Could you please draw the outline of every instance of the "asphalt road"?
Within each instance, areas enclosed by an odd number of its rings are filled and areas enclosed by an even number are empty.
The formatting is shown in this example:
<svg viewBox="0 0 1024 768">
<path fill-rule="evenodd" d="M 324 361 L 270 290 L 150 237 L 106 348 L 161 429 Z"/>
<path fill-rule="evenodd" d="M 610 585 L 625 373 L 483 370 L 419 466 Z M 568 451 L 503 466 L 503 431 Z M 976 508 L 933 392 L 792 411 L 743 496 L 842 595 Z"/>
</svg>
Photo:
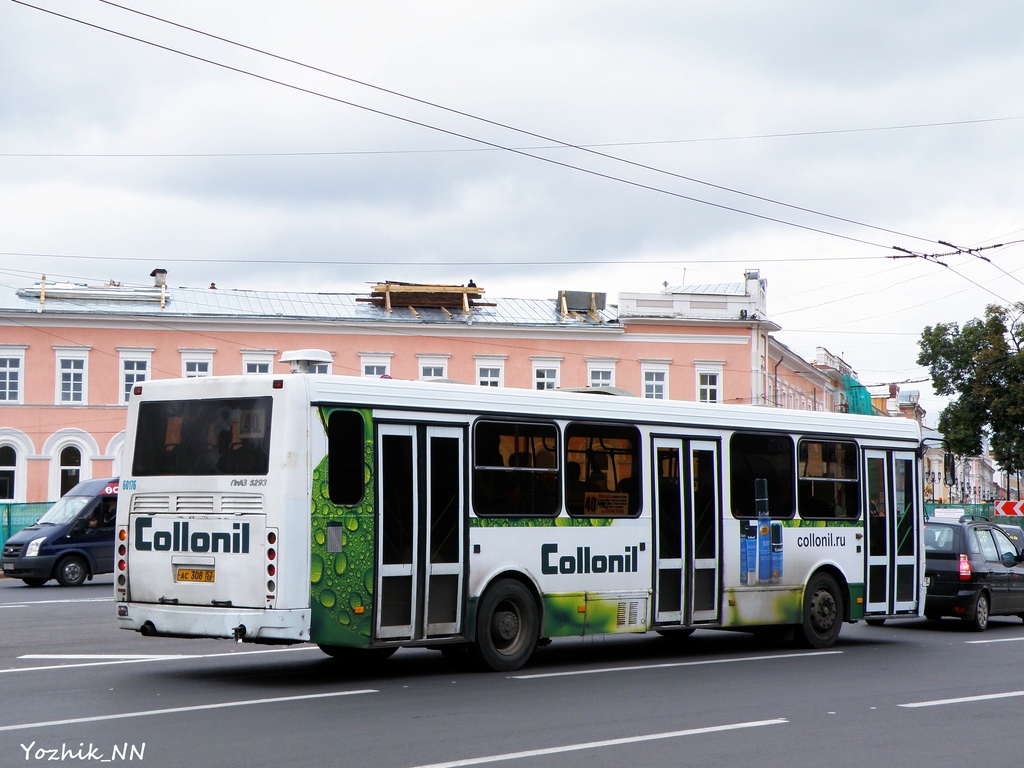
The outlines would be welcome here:
<svg viewBox="0 0 1024 768">
<path fill-rule="evenodd" d="M 795 650 L 736 633 L 700 631 L 682 642 L 653 636 L 557 640 L 514 675 L 455 671 L 435 652 L 403 649 L 377 669 L 352 669 L 329 659 L 314 647 L 267 648 L 218 641 L 145 638 L 116 628 L 109 576 L 75 590 L 51 584 L 37 590 L 0 578 L 0 767 L 43 764 L 132 763 L 153 767 L 334 766 L 341 768 L 407 768 L 484 765 L 555 768 L 583 766 L 758 766 L 994 766 L 1019 764 L 1024 746 L 1018 713 L 1024 706 L 1024 625 L 1019 619 L 995 618 L 986 633 L 969 633 L 954 620 L 893 622 L 883 627 L 846 625 L 837 645 L 826 651 Z"/>
</svg>

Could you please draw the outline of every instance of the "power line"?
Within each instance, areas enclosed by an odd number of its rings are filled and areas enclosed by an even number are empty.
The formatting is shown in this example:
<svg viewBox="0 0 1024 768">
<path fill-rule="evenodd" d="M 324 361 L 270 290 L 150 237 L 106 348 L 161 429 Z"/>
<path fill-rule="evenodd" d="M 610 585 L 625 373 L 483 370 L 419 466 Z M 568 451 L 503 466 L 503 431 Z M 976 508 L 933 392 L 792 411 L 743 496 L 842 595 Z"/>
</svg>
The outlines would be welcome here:
<svg viewBox="0 0 1024 768">
<path fill-rule="evenodd" d="M 17 4 L 120 37 L 240 74 L 402 122 L 551 164 L 630 186 L 791 227 L 875 247 L 887 247 L 879 243 L 699 198 L 535 154 L 343 99 L 174 48 L 19 0 L 11 0 Z M 569 143 L 557 142 L 569 147 L 656 172 L 778 205 L 843 222 L 929 242 L 933 240 L 886 229 L 742 192 L 601 153 Z M 180 27 L 279 59 L 437 108 L 548 141 L 556 140 L 425 101 L 297 62 L 161 19 L 154 16 L 154 20 Z M 149 16 L 122 6 L 116 6 L 140 15 Z M 99 0 L 111 5 L 107 0 Z"/>
</svg>

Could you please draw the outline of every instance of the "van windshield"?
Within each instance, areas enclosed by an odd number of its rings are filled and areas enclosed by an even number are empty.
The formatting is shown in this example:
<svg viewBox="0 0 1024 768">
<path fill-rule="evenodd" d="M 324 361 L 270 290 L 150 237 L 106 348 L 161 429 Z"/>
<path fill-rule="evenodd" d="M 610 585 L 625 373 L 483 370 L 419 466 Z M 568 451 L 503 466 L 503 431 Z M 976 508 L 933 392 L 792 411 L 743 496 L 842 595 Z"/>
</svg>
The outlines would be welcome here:
<svg viewBox="0 0 1024 768">
<path fill-rule="evenodd" d="M 36 523 L 43 525 L 61 525 L 71 521 L 95 498 L 91 496 L 68 496 L 63 497 L 51 506 Z"/>
</svg>

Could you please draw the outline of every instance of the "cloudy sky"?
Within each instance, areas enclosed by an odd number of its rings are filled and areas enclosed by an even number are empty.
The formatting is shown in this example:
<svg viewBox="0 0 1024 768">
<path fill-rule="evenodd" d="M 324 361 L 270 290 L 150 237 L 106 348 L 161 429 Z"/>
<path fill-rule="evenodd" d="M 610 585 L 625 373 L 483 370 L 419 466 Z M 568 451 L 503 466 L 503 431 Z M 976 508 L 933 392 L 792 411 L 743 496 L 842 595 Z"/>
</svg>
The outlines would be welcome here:
<svg viewBox="0 0 1024 768">
<path fill-rule="evenodd" d="M 167 268 L 171 285 L 351 292 L 381 280 L 463 283 L 472 278 L 492 297 L 552 298 L 558 290 L 654 291 L 668 285 L 738 282 L 751 267 L 768 280 L 769 315 L 784 327 L 778 338 L 809 359 L 820 345 L 848 360 L 865 384 L 897 383 L 921 391 L 933 425 L 940 407 L 915 359 L 924 326 L 979 317 L 987 304 L 1024 300 L 1024 153 L 1024 4 L 1017 2 L 529 2 L 336 2 L 235 0 L 106 3 L 95 0 L 0 0 L 0 282 L 22 286 L 40 278 L 148 285 L 153 267 Z M 939 258 L 894 258 L 894 247 Z M 1005 247 L 959 254 L 939 241 L 965 248 Z"/>
</svg>

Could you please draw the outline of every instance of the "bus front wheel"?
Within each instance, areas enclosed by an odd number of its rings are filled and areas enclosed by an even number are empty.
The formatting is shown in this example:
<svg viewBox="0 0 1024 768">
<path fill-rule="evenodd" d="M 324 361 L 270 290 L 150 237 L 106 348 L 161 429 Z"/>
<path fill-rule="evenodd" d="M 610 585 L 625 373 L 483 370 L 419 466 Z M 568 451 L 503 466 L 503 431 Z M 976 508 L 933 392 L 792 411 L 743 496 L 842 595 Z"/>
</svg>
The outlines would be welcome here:
<svg viewBox="0 0 1024 768">
<path fill-rule="evenodd" d="M 812 577 L 805 590 L 802 623 L 798 626 L 799 644 L 812 648 L 827 648 L 833 645 L 839 634 L 843 619 L 843 600 L 842 593 L 834 578 L 823 572 Z"/>
<path fill-rule="evenodd" d="M 473 647 L 474 656 L 479 665 L 486 669 L 502 672 L 512 671 L 524 666 L 537 646 L 539 634 L 539 623 L 538 610 L 532 594 L 522 583 L 511 579 L 503 579 L 488 589 L 478 606 L 476 625 L 476 641 Z"/>
</svg>

